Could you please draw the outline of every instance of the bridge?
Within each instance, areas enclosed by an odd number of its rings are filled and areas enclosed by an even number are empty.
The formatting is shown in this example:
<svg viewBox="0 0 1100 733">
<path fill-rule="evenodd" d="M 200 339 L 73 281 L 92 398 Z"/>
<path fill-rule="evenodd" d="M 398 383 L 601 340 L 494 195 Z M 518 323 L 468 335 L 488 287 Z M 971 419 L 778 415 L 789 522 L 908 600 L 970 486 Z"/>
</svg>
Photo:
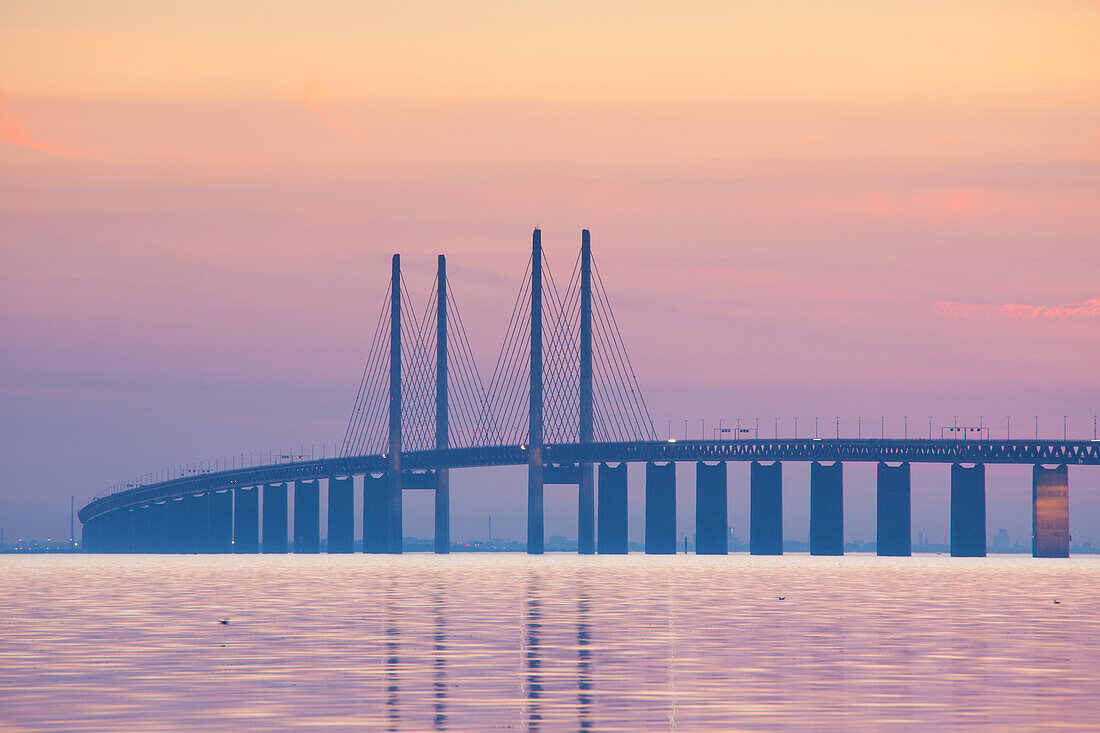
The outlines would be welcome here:
<svg viewBox="0 0 1100 733">
<path fill-rule="evenodd" d="M 541 554 L 544 548 L 543 489 L 551 483 L 578 486 L 578 548 L 580 553 L 627 553 L 627 463 L 645 463 L 645 553 L 676 553 L 676 462 L 694 462 L 696 467 L 695 549 L 700 555 L 727 553 L 727 462 L 750 462 L 750 553 L 768 555 L 782 554 L 782 464 L 789 461 L 810 462 L 810 552 L 816 555 L 843 555 L 843 463 L 877 462 L 876 544 L 879 556 L 911 555 L 911 463 L 950 464 L 950 543 L 952 556 L 986 555 L 985 464 L 1020 464 L 1033 466 L 1033 556 L 1069 556 L 1068 465 L 1100 465 L 1100 441 L 1001 440 L 953 439 L 808 439 L 658 440 L 593 256 L 587 229 L 568 284 L 561 291 L 543 257 L 540 230 L 532 235 L 532 253 L 491 378 L 482 381 L 440 254 L 434 288 L 419 317 L 401 275 L 400 255 L 393 255 L 390 282 L 338 456 L 185 474 L 101 495 L 80 509 L 84 549 L 89 552 L 192 553 L 288 552 L 288 518 L 293 510 L 293 552 L 319 553 L 321 487 L 326 485 L 328 553 L 354 552 L 354 490 L 358 478 L 363 496 L 363 552 L 402 553 L 402 499 L 404 490 L 434 491 L 436 553 L 450 551 L 449 470 L 458 468 L 527 465 L 527 553 Z"/>
</svg>

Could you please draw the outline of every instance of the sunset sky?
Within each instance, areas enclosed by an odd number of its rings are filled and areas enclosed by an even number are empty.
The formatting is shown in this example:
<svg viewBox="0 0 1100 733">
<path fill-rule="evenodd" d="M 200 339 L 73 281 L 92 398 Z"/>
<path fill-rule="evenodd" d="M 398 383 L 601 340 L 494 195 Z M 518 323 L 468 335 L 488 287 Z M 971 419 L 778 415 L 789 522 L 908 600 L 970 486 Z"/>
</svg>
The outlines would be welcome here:
<svg viewBox="0 0 1100 733">
<path fill-rule="evenodd" d="M 919 426 L 985 422 L 1000 438 L 1011 415 L 1013 433 L 1061 436 L 1063 415 L 1073 436 L 1092 438 L 1100 391 L 1100 4 L 1081 2 L 679 2 L 134 3 L 0 2 L 0 513 L 6 539 L 67 535 L 69 495 L 78 505 L 116 481 L 202 458 L 330 444 L 342 437 L 394 251 L 402 253 L 413 298 L 427 297 L 437 252 L 447 253 L 453 286 L 483 372 L 491 371 L 538 224 L 552 268 L 569 273 L 584 226 L 592 230 L 594 253 L 659 432 L 753 419 L 806 433 L 816 417 L 854 436 L 857 417 L 900 437 L 904 415 Z M 522 476 L 506 472 L 453 478 L 454 538 L 481 537 L 492 504 L 495 535 L 523 538 Z M 1030 471 L 991 468 L 989 528 L 1005 527 L 1023 543 L 1030 530 Z M 942 537 L 947 527 L 946 466 L 914 472 L 914 531 Z M 1070 469 L 1073 540 L 1100 542 L 1100 472 Z M 851 467 L 848 539 L 873 539 L 873 466 Z M 791 465 L 786 484 L 787 538 L 806 539 L 807 469 Z M 575 495 L 549 493 L 547 534 L 575 535 Z M 731 524 L 747 538 L 747 467 L 731 467 Z M 429 504 L 414 497 L 405 533 L 429 536 Z M 632 476 L 632 539 L 639 539 L 641 477 Z M 690 531 L 690 490 L 684 489 L 681 531 Z"/>
</svg>

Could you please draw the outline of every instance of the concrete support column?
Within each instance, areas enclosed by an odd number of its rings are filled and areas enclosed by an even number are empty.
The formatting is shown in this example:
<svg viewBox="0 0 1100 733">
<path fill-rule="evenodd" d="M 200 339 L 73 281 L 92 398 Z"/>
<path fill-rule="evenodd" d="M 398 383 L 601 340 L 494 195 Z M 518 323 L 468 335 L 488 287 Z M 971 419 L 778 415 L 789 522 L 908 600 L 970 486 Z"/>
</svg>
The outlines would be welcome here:
<svg viewBox="0 0 1100 733">
<path fill-rule="evenodd" d="M 327 551 L 330 554 L 354 552 L 354 513 L 353 478 L 349 476 L 344 478 L 329 477 L 328 483 Z"/>
<path fill-rule="evenodd" d="M 288 519 L 287 486 L 284 482 L 279 484 L 268 484 L 263 487 L 263 502 L 262 553 L 286 553 L 288 549 Z"/>
<path fill-rule="evenodd" d="M 131 508 L 118 509 L 117 552 L 124 553 L 132 553 L 136 552 L 135 547 L 136 521 L 135 514 L 135 510 Z"/>
<path fill-rule="evenodd" d="M 436 475 L 437 482 L 435 491 L 434 512 L 435 525 L 434 540 L 436 554 L 448 554 L 450 550 L 450 515 L 449 492 L 449 469 L 443 468 L 437 470 Z"/>
<path fill-rule="evenodd" d="M 114 517 L 109 511 L 98 518 L 96 531 L 97 543 L 97 552 L 102 553 L 110 553 L 114 552 L 114 542 L 113 531 Z"/>
<path fill-rule="evenodd" d="M 529 416 L 528 467 L 527 554 L 542 554 L 544 550 L 543 448 L 543 371 L 542 348 L 542 266 L 541 231 L 535 228 L 532 238 L 529 367 Z"/>
<path fill-rule="evenodd" d="M 676 554 L 676 485 L 675 462 L 662 464 L 648 462 L 646 466 L 645 505 L 645 554 Z"/>
<path fill-rule="evenodd" d="M 118 510 L 114 510 L 104 514 L 104 539 L 103 544 L 104 552 L 114 554 L 119 552 L 119 538 L 118 533 L 119 517 Z"/>
<path fill-rule="evenodd" d="M 596 534 L 595 477 L 595 466 L 590 463 L 581 463 L 579 467 L 578 502 L 578 554 L 594 554 L 596 550 Z"/>
<path fill-rule="evenodd" d="M 152 537 L 151 533 L 152 525 L 151 521 L 152 515 L 152 508 L 148 505 L 138 507 L 133 510 L 134 526 L 134 539 L 133 552 L 145 554 L 152 552 Z"/>
<path fill-rule="evenodd" d="M 315 479 L 307 481 L 295 481 L 294 496 L 294 553 L 316 554 L 320 552 L 320 509 L 319 484 Z"/>
<path fill-rule="evenodd" d="M 82 548 L 85 553 L 94 553 L 99 552 L 97 531 L 100 520 L 98 516 L 82 524 L 81 533 L 81 544 Z"/>
<path fill-rule="evenodd" d="M 176 498 L 166 502 L 167 524 L 166 540 L 167 552 L 177 554 L 190 552 L 189 523 L 189 508 L 184 498 Z"/>
<path fill-rule="evenodd" d="M 390 521 L 389 517 L 390 505 L 388 498 L 388 484 L 386 475 L 376 477 L 366 473 L 364 478 L 363 525 L 364 530 L 363 547 L 363 553 L 384 553 L 389 552 L 389 529 Z"/>
<path fill-rule="evenodd" d="M 1063 464 L 1053 468 L 1047 468 L 1037 464 L 1033 468 L 1033 533 L 1032 544 L 1034 557 L 1057 558 L 1069 557 L 1069 544 L 1068 467 Z"/>
<path fill-rule="evenodd" d="M 231 490 L 226 490 L 207 494 L 209 514 L 209 552 L 223 554 L 233 552 L 233 494 Z"/>
<path fill-rule="evenodd" d="M 811 466 L 810 479 L 810 523 L 809 538 L 811 555 L 836 556 L 844 554 L 843 524 L 843 464 L 838 460 L 830 465 L 813 462 Z"/>
<path fill-rule="evenodd" d="M 911 556 L 911 478 L 910 465 L 907 461 L 894 468 L 881 461 L 877 466 L 877 531 L 876 536 L 877 556 Z"/>
<path fill-rule="evenodd" d="M 151 516 L 151 545 L 150 552 L 157 553 L 167 553 L 171 552 L 169 540 L 169 529 L 171 521 L 170 502 L 160 502 L 150 506 Z"/>
<path fill-rule="evenodd" d="M 254 487 L 234 489 L 234 533 L 233 552 L 241 554 L 258 553 L 260 549 L 259 538 L 259 490 Z"/>
<path fill-rule="evenodd" d="M 711 466 L 700 460 L 696 465 L 696 527 L 695 548 L 696 554 L 725 555 L 728 551 L 728 510 L 727 487 L 727 467 L 724 461 Z"/>
<path fill-rule="evenodd" d="M 782 464 L 778 461 L 768 465 L 753 461 L 750 467 L 750 555 L 779 555 L 783 553 L 782 540 Z"/>
<path fill-rule="evenodd" d="M 184 498 L 183 512 L 186 518 L 186 532 L 184 539 L 185 553 L 204 553 L 209 552 L 209 511 L 207 495 L 203 495 L 189 495 Z"/>
<path fill-rule="evenodd" d="M 527 533 L 527 554 L 544 554 L 544 496 L 543 498 L 542 464 L 529 463 L 528 470 Z M 541 454 L 541 448 L 532 448 L 531 451 Z"/>
<path fill-rule="evenodd" d="M 624 461 L 615 467 L 601 463 L 598 469 L 598 522 L 597 549 L 600 554 L 628 554 L 627 510 L 627 490 L 628 486 L 627 465 Z"/>
<path fill-rule="evenodd" d="M 985 557 L 987 537 L 986 525 L 985 472 L 984 464 L 977 464 L 968 468 L 956 463 L 951 466 L 950 479 L 950 555 L 956 557 Z"/>
</svg>

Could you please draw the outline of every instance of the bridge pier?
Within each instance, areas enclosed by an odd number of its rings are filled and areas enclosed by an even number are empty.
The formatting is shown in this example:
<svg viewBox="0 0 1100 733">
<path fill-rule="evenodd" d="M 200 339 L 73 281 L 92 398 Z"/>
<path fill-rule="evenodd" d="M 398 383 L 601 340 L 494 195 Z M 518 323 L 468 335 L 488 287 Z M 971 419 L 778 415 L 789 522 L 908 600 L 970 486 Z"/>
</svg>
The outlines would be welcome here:
<svg viewBox="0 0 1100 733">
<path fill-rule="evenodd" d="M 1033 468 L 1033 557 L 1052 558 L 1064 558 L 1069 556 L 1069 542 L 1068 469 L 1066 463 L 1053 468 L 1047 468 L 1037 463 Z"/>
<path fill-rule="evenodd" d="M 783 555 L 782 538 L 782 462 L 776 461 L 768 466 L 753 460 L 750 467 L 750 555 Z"/>
<path fill-rule="evenodd" d="M 385 553 L 390 552 L 389 544 L 390 538 L 389 528 L 390 524 L 389 514 L 390 506 L 388 498 L 388 483 L 386 475 L 374 476 L 368 473 L 364 477 L 363 494 L 364 498 L 363 505 L 363 525 L 364 529 L 363 548 L 363 553 Z"/>
<path fill-rule="evenodd" d="M 646 462 L 645 505 L 645 554 L 676 554 L 676 483 L 675 462 L 662 463 Z"/>
<path fill-rule="evenodd" d="M 590 463 L 580 463 L 579 468 L 578 505 L 578 554 L 594 554 L 596 550 L 596 515 L 594 478 L 595 466 Z M 603 469 L 603 464 L 601 464 L 601 478 Z"/>
<path fill-rule="evenodd" d="M 877 530 L 876 534 L 877 556 L 911 556 L 911 479 L 910 464 L 905 462 L 893 468 L 884 462 L 878 462 L 877 467 Z"/>
<path fill-rule="evenodd" d="M 287 487 L 285 483 L 263 485 L 263 503 L 262 552 L 279 554 L 288 552 L 288 520 Z"/>
<path fill-rule="evenodd" d="M 700 460 L 696 465 L 696 499 L 695 548 L 696 554 L 723 555 L 728 553 L 728 512 L 727 467 L 724 461 L 711 466 Z"/>
<path fill-rule="evenodd" d="M 811 555 L 836 556 L 844 554 L 843 526 L 843 465 L 839 460 L 829 465 L 814 461 L 811 465 L 810 482 L 810 525 L 809 538 Z"/>
<path fill-rule="evenodd" d="M 436 554 L 450 554 L 450 515 L 449 492 L 449 469 L 443 468 L 436 471 L 436 487 L 434 493 L 434 550 Z"/>
<path fill-rule="evenodd" d="M 320 552 L 320 509 L 319 486 L 317 480 L 296 480 L 294 491 L 294 552 L 302 554 L 314 554 Z"/>
<path fill-rule="evenodd" d="M 354 484 L 353 477 L 349 476 L 344 478 L 329 477 L 328 484 L 327 553 L 333 554 L 354 552 Z"/>
<path fill-rule="evenodd" d="M 985 479 L 985 465 L 980 463 L 968 468 L 957 463 L 951 465 L 950 478 L 950 554 L 954 557 L 985 557 L 987 536 L 986 526 Z"/>
<path fill-rule="evenodd" d="M 254 487 L 234 489 L 233 552 L 240 554 L 258 553 L 260 548 L 259 541 L 259 490 Z"/>
<path fill-rule="evenodd" d="M 88 553 L 92 553 L 96 552 L 96 543 L 95 530 L 100 517 L 95 517 L 83 522 L 81 528 L 80 545 L 83 552 Z"/>
<path fill-rule="evenodd" d="M 167 544 L 169 553 L 180 554 L 190 552 L 190 541 L 188 537 L 189 529 L 189 509 L 184 498 L 180 497 L 170 500 L 165 504 L 168 508 L 168 521 Z"/>
<path fill-rule="evenodd" d="M 166 501 L 150 505 L 151 515 L 151 553 L 168 553 L 172 551 L 169 540 L 169 529 L 171 521 L 171 511 L 170 502 Z"/>
<path fill-rule="evenodd" d="M 144 505 L 133 508 L 134 534 L 134 540 L 132 550 L 133 553 L 147 554 L 151 552 L 151 525 L 150 521 L 151 517 L 151 511 L 149 505 Z"/>
<path fill-rule="evenodd" d="M 139 552 L 137 545 L 138 540 L 137 535 L 138 530 L 137 523 L 138 519 L 136 506 L 125 510 L 124 514 L 122 534 L 122 552 L 131 554 Z"/>
<path fill-rule="evenodd" d="M 528 471 L 527 530 L 527 554 L 544 554 L 544 504 L 541 460 L 537 464 L 529 462 Z M 528 447 L 531 452 L 542 453 L 540 448 Z"/>
<path fill-rule="evenodd" d="M 231 490 L 208 493 L 207 498 L 209 513 L 209 541 L 208 552 L 223 554 L 233 552 L 233 494 Z"/>
<path fill-rule="evenodd" d="M 128 508 L 119 508 L 111 513 L 110 536 L 110 546 L 112 553 L 133 553 L 133 511 Z"/>
<path fill-rule="evenodd" d="M 183 500 L 182 510 L 184 519 L 183 552 L 191 554 L 206 553 L 207 549 L 209 532 L 209 513 L 205 495 L 188 494 Z"/>
<path fill-rule="evenodd" d="M 627 464 L 623 462 L 615 467 L 601 463 L 598 470 L 598 520 L 597 549 L 600 554 L 628 554 L 627 493 L 628 484 L 627 473 Z"/>
</svg>

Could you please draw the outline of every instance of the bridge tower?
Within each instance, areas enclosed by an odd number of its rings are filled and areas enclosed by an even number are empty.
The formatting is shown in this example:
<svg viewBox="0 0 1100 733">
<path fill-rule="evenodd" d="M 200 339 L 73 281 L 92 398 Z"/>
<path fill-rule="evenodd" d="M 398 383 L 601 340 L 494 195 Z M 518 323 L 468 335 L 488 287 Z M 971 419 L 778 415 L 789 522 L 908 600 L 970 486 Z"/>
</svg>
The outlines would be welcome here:
<svg viewBox="0 0 1100 733">
<path fill-rule="evenodd" d="M 436 384 L 435 447 L 439 451 L 449 449 L 448 380 L 447 360 L 448 356 L 447 325 L 447 283 L 445 255 L 439 254 L 437 267 Z M 450 543 L 449 504 L 449 468 L 439 468 L 436 473 L 435 505 L 435 553 L 440 554 L 449 553 Z"/>
<path fill-rule="evenodd" d="M 580 272 L 579 382 L 579 412 L 578 439 L 581 444 L 591 444 L 593 440 L 593 398 L 591 248 L 590 232 L 585 228 L 582 232 Z M 580 462 L 578 500 L 578 550 L 580 554 L 592 554 L 596 552 L 595 532 L 594 465 L 589 462 Z"/>
<path fill-rule="evenodd" d="M 528 459 L 528 495 L 527 552 L 531 554 L 542 554 L 544 550 L 543 456 L 543 374 L 542 351 L 542 262 L 541 229 L 535 228 L 532 238 L 529 370 L 529 414 Z"/>
<path fill-rule="evenodd" d="M 401 295 L 402 291 L 400 263 L 400 254 L 394 254 L 392 260 L 390 316 L 389 413 L 386 486 L 387 490 L 387 552 L 402 553 L 402 463 L 401 459 L 402 443 L 401 344 Z"/>
</svg>

